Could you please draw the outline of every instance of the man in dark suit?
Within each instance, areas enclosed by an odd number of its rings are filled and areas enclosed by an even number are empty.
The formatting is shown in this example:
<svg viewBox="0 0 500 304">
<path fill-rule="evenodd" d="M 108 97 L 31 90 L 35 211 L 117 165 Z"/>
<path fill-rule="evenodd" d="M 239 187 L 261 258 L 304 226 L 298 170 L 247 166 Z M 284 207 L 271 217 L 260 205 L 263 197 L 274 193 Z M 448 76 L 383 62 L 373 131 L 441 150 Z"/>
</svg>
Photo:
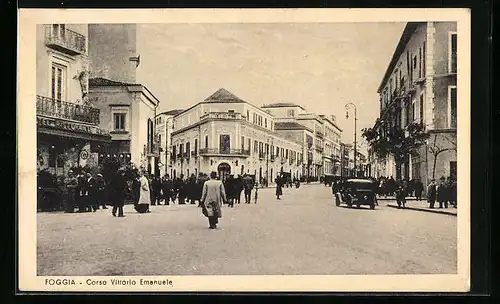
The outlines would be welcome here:
<svg viewBox="0 0 500 304">
<path fill-rule="evenodd" d="M 123 210 L 124 203 L 128 185 L 125 178 L 125 173 L 123 170 L 119 170 L 113 178 L 110 184 L 111 198 L 113 206 L 112 213 L 115 217 L 118 210 L 118 217 L 124 217 Z"/>
<path fill-rule="evenodd" d="M 435 204 L 437 192 L 436 187 L 435 180 L 431 180 L 431 181 L 427 188 L 427 199 L 429 203 L 429 208 L 433 209 Z"/>
</svg>

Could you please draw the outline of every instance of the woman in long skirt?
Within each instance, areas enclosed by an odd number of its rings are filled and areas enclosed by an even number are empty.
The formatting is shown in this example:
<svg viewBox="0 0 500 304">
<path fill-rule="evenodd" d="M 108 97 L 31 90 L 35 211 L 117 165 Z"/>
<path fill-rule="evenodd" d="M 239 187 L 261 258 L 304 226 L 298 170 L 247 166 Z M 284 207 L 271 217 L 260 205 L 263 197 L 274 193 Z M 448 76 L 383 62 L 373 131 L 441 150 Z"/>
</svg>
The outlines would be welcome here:
<svg viewBox="0 0 500 304">
<path fill-rule="evenodd" d="M 140 193 L 139 200 L 136 206 L 135 205 L 135 210 L 140 213 L 143 213 L 150 212 L 149 209 L 150 203 L 151 201 L 149 183 L 145 171 L 143 171 L 139 180 L 140 184 Z"/>
<path fill-rule="evenodd" d="M 276 196 L 279 201 L 281 199 L 280 196 L 283 195 L 282 188 L 283 184 L 283 180 L 282 177 L 278 176 L 276 179 L 275 184 L 276 182 Z"/>
</svg>

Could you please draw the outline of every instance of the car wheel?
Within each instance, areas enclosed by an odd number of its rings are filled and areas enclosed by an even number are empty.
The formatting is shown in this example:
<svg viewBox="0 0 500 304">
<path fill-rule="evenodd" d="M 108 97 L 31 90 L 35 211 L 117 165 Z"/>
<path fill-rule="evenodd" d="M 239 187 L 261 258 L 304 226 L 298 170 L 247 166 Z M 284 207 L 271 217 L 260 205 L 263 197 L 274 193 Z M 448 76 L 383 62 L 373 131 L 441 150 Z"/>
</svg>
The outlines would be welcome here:
<svg viewBox="0 0 500 304">
<path fill-rule="evenodd" d="M 336 201 L 335 205 L 336 203 L 336 206 L 340 206 L 340 202 Z"/>
<path fill-rule="evenodd" d="M 375 204 L 371 204 L 370 207 L 370 209 L 374 210 L 375 208 Z"/>
<path fill-rule="evenodd" d="M 359 208 L 362 206 L 359 204 L 356 205 L 358 209 Z"/>
</svg>

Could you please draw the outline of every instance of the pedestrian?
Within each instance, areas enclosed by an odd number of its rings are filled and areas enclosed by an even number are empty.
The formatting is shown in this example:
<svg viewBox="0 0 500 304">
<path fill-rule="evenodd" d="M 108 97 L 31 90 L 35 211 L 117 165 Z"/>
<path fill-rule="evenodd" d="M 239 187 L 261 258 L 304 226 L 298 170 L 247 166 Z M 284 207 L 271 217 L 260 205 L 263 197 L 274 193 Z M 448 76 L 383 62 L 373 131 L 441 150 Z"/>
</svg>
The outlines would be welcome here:
<svg viewBox="0 0 500 304">
<path fill-rule="evenodd" d="M 429 204 L 429 208 L 432 209 L 433 209 L 435 204 L 436 198 L 436 186 L 435 181 L 436 180 L 432 179 L 429 184 L 427 188 L 427 200 Z"/>
<path fill-rule="evenodd" d="M 134 169 L 134 170 L 132 173 L 132 196 L 134 204 L 134 208 L 135 207 L 138 205 L 140 197 L 141 189 L 140 179 L 141 177 L 139 172 L 138 169 Z"/>
<path fill-rule="evenodd" d="M 225 191 L 224 186 L 220 180 L 217 180 L 217 172 L 211 172 L 210 179 L 204 183 L 201 201 L 202 207 L 202 213 L 208 218 L 209 222 L 209 229 L 217 229 L 218 220 L 222 217 L 221 209 L 221 205 L 227 200 Z"/>
<path fill-rule="evenodd" d="M 258 197 L 258 193 L 259 185 L 257 182 L 255 185 L 255 193 L 254 200 L 254 204 L 257 204 Z"/>
<path fill-rule="evenodd" d="M 415 195 L 417 201 L 420 201 L 422 197 L 423 187 L 424 187 L 422 181 L 421 183 L 420 179 L 416 179 L 414 183 L 414 187 Z"/>
<path fill-rule="evenodd" d="M 151 202 L 150 189 L 149 182 L 147 178 L 147 172 L 144 170 L 142 170 L 142 174 L 139 180 L 140 184 L 140 195 L 139 200 L 136 206 L 135 205 L 135 210 L 140 213 L 143 213 L 150 212 L 149 207 Z"/>
<path fill-rule="evenodd" d="M 244 174 L 243 179 L 244 194 L 245 200 L 245 204 L 250 204 L 251 198 L 251 192 L 253 188 L 254 185 L 253 180 L 248 174 Z"/>
<path fill-rule="evenodd" d="M 450 195 L 450 203 L 454 206 L 452 207 L 457 208 L 457 184 L 455 179 L 452 179 L 450 185 L 450 191 L 449 189 Z"/>
<path fill-rule="evenodd" d="M 283 183 L 283 178 L 278 175 L 275 180 L 276 186 L 276 193 L 275 193 L 278 200 L 282 199 L 279 197 L 283 195 L 282 189 Z"/>
<path fill-rule="evenodd" d="M 183 205 L 185 204 L 186 196 L 186 185 L 183 174 L 181 174 L 179 178 L 178 177 L 176 187 L 176 191 L 178 194 L 178 203 L 179 205 Z"/>
<path fill-rule="evenodd" d="M 125 176 L 125 170 L 121 169 L 117 171 L 110 184 L 110 192 L 113 194 L 110 196 L 113 207 L 112 210 L 112 215 L 115 216 L 118 211 L 118 217 L 125 217 L 123 210 L 126 194 L 128 187 Z"/>
<path fill-rule="evenodd" d="M 406 189 L 405 185 L 402 181 L 398 181 L 398 184 L 395 192 L 398 208 L 405 208 L 406 200 Z"/>
<path fill-rule="evenodd" d="M 440 178 L 440 182 L 437 187 L 437 200 L 439 203 L 439 208 L 443 208 L 443 204 L 444 206 L 444 208 L 448 208 L 447 193 L 447 187 L 444 175 L 443 177 Z"/>
<path fill-rule="evenodd" d="M 97 189 L 96 204 L 98 210 L 101 206 L 102 208 L 103 209 L 107 209 L 106 202 L 105 190 L 106 188 L 106 182 L 102 174 L 98 173 L 95 178 L 96 182 Z"/>
<path fill-rule="evenodd" d="M 70 213 L 74 213 L 75 206 L 77 199 L 77 190 L 78 182 L 77 178 L 74 173 L 73 170 L 69 170 L 67 176 L 65 180 L 66 192 L 66 212 Z"/>
</svg>

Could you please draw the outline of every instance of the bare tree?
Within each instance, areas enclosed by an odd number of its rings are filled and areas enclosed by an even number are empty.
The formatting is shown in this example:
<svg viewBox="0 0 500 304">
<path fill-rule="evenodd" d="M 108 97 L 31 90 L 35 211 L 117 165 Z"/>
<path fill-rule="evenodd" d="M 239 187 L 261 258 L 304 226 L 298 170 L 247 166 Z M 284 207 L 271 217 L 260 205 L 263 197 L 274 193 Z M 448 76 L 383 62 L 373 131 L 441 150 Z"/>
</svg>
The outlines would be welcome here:
<svg viewBox="0 0 500 304">
<path fill-rule="evenodd" d="M 430 152 L 433 156 L 433 162 L 432 179 L 435 179 L 435 174 L 437 159 L 440 154 L 447 151 L 456 151 L 456 143 L 453 143 L 452 141 L 445 137 L 445 139 L 454 147 L 448 148 L 444 148 L 440 146 L 437 143 L 438 135 L 437 132 L 434 136 L 433 145 L 429 146 L 428 147 L 428 148 Z"/>
</svg>

